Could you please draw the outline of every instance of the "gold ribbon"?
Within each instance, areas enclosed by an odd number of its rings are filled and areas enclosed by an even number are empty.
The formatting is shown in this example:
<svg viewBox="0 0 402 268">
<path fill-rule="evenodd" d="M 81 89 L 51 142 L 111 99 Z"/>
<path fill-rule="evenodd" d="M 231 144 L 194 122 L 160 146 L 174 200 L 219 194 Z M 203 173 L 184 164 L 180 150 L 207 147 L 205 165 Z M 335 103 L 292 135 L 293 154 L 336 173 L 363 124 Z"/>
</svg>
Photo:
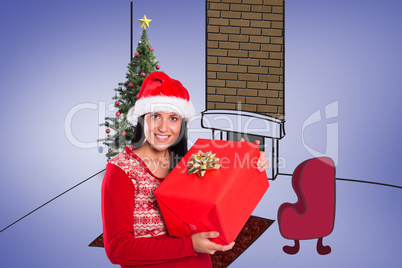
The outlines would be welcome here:
<svg viewBox="0 0 402 268">
<path fill-rule="evenodd" d="M 199 177 L 203 177 L 205 174 L 207 170 L 214 169 L 218 169 L 220 168 L 220 164 L 218 164 L 219 158 L 214 157 L 217 154 L 212 154 L 212 152 L 210 151 L 206 153 L 203 153 L 200 149 L 197 154 L 192 154 L 190 160 L 187 165 L 188 170 L 187 175 L 194 174 L 196 173 Z"/>
</svg>

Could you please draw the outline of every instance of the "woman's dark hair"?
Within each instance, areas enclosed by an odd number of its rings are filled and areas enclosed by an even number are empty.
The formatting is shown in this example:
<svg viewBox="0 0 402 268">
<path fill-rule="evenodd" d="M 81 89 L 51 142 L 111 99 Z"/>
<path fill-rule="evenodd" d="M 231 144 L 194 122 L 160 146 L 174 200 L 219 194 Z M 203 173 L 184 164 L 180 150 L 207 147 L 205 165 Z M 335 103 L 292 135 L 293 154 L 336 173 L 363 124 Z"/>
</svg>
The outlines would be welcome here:
<svg viewBox="0 0 402 268">
<path fill-rule="evenodd" d="M 134 137 L 131 143 L 131 144 L 134 148 L 138 148 L 142 146 L 145 140 L 144 129 L 143 124 L 144 126 L 144 119 L 145 115 L 139 116 L 137 124 L 134 129 Z"/>
<path fill-rule="evenodd" d="M 188 151 L 187 144 L 187 125 L 186 120 L 182 119 L 180 132 L 178 138 L 169 148 L 172 154 L 172 165 L 171 169 L 177 165 L 178 163 L 187 152 Z M 135 128 L 134 133 L 134 137 L 131 144 L 134 148 L 138 148 L 142 146 L 145 140 L 144 129 L 144 119 L 145 115 L 138 118 L 138 122 Z"/>
</svg>

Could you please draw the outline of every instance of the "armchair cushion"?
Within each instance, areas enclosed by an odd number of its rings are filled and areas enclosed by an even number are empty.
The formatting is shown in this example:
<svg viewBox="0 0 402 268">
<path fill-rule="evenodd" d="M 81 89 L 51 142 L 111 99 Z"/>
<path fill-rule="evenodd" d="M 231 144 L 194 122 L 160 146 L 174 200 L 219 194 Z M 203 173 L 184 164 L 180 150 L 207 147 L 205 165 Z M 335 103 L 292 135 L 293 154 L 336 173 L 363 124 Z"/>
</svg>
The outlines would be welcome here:
<svg viewBox="0 0 402 268">
<path fill-rule="evenodd" d="M 278 210 L 278 222 L 281 234 L 284 238 L 297 240 L 306 239 L 310 239 L 322 237 L 329 235 L 333 230 L 335 215 L 335 167 L 332 159 L 325 157 L 308 159 L 297 166 L 292 176 L 292 186 L 298 198 L 297 203 L 285 203 L 280 206 Z"/>
</svg>

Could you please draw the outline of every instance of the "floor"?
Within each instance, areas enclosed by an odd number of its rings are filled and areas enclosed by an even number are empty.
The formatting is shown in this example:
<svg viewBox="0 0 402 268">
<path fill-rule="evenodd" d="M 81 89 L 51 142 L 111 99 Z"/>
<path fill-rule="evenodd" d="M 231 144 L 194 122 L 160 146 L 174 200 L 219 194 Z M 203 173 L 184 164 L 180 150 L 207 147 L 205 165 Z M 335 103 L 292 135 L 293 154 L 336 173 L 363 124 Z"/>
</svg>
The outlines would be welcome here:
<svg viewBox="0 0 402 268">
<path fill-rule="evenodd" d="M 402 214 L 400 206 L 402 202 L 402 190 L 397 188 L 338 180 L 336 184 L 336 207 L 335 226 L 333 232 L 324 239 L 324 245 L 331 245 L 332 251 L 329 255 L 321 256 L 316 251 L 316 240 L 301 241 L 299 254 L 289 255 L 282 251 L 283 245 L 293 245 L 292 241 L 282 238 L 279 232 L 277 221 L 245 252 L 231 264 L 229 268 L 258 267 L 347 267 L 402 267 L 401 244 L 402 234 L 401 227 Z M 117 267 L 109 262 L 102 248 L 87 247 L 102 231 L 99 193 L 102 176 L 98 176 L 44 207 L 0 234 L 0 255 L 1 267 Z M 253 213 L 253 215 L 276 220 L 278 207 L 284 202 L 296 202 L 297 200 L 290 183 L 292 177 L 281 175 L 271 182 L 270 187 Z"/>
</svg>

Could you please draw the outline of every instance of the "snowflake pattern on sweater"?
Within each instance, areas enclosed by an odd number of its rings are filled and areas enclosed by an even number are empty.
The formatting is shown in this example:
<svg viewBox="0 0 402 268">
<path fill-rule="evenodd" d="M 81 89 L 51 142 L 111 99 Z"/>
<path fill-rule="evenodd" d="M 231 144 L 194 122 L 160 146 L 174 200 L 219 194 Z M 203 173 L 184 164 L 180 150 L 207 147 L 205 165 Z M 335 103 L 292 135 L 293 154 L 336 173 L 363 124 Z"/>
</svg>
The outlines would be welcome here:
<svg viewBox="0 0 402 268">
<path fill-rule="evenodd" d="M 134 198 L 134 210 L 133 214 L 134 220 L 134 235 L 136 238 L 145 237 L 151 237 L 167 233 L 158 204 L 154 195 L 154 190 L 158 187 L 161 182 L 161 179 L 154 176 L 148 169 L 143 161 L 133 152 L 134 147 L 130 146 L 126 146 L 126 150 L 112 158 L 109 162 L 117 166 L 124 171 L 134 184 L 135 191 Z"/>
</svg>

